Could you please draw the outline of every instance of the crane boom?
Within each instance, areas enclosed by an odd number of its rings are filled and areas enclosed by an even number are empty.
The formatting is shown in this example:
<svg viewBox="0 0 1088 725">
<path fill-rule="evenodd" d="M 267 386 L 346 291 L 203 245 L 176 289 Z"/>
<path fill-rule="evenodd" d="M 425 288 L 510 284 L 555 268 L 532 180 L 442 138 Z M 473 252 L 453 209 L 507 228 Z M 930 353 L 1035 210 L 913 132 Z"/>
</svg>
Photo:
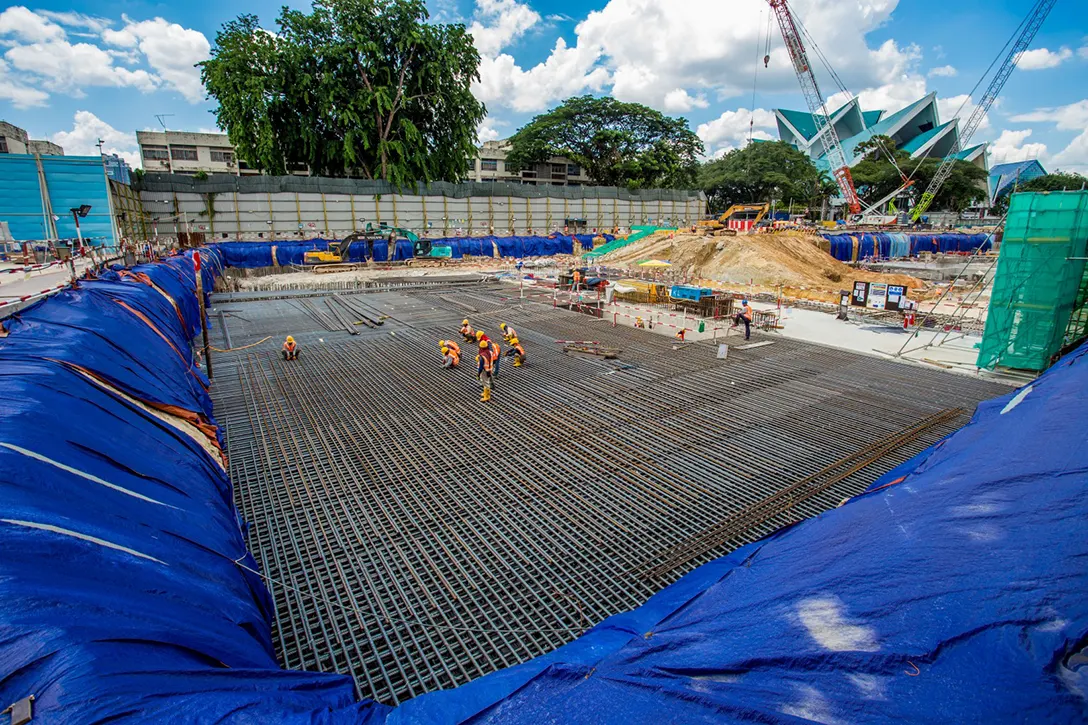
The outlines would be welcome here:
<svg viewBox="0 0 1088 725">
<path fill-rule="evenodd" d="M 826 127 L 826 132 L 822 138 L 825 155 L 829 162 L 835 180 L 852 214 L 860 213 L 862 207 L 858 196 L 840 139 L 826 112 L 824 99 L 820 91 L 801 37 L 786 0 L 768 0 L 777 17 L 784 41 L 792 61 L 805 98 L 815 123 L 817 137 Z"/>
<path fill-rule="evenodd" d="M 910 212 L 910 219 L 916 223 L 929 207 L 940 188 L 951 175 L 957 155 L 967 144 L 983 120 L 1008 78 L 1015 68 L 1018 57 L 1028 47 L 1057 0 L 1038 0 L 1025 21 L 1022 31 L 994 76 L 978 104 L 960 130 L 949 152 L 944 158 L 918 203 Z"/>
</svg>

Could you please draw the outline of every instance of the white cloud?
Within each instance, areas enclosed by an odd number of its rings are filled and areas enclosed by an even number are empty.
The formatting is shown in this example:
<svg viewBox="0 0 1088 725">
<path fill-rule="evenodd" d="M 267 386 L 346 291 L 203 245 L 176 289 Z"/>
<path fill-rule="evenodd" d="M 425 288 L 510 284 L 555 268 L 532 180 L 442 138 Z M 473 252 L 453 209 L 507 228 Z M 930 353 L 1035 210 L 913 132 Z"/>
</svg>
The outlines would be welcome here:
<svg viewBox="0 0 1088 725">
<path fill-rule="evenodd" d="M 469 25 L 468 30 L 473 36 L 477 48 L 482 56 L 494 56 L 526 32 L 541 20 L 541 16 L 527 5 L 519 3 L 514 0 L 477 0 L 476 19 Z"/>
<path fill-rule="evenodd" d="M 5 9 L 0 15 L 0 36 L 8 35 L 15 36 L 18 40 L 28 42 L 47 42 L 64 39 L 66 34 L 60 26 L 22 6 L 15 6 Z"/>
<path fill-rule="evenodd" d="M 10 72 L 10 66 L 4 61 L 0 59 L 0 100 L 8 100 L 16 109 L 25 109 L 30 107 L 46 105 L 48 94 L 40 90 L 16 81 L 15 75 Z"/>
<path fill-rule="evenodd" d="M 99 152 L 97 144 L 102 139 L 104 153 L 121 155 L 133 168 L 139 167 L 140 159 L 135 133 L 119 131 L 89 111 L 81 110 L 75 113 L 73 120 L 73 127 L 71 131 L 60 131 L 50 136 L 50 140 L 64 148 L 66 154 L 71 155 L 97 156 Z"/>
<path fill-rule="evenodd" d="M 691 96 L 685 89 L 677 88 L 666 94 L 663 100 L 663 110 L 670 112 L 686 112 L 696 108 L 707 108 L 709 104 L 704 95 Z"/>
<path fill-rule="evenodd" d="M 699 125 L 696 130 L 696 134 L 704 143 L 710 158 L 717 158 L 731 150 L 744 146 L 748 141 L 750 129 L 754 129 L 751 134 L 753 139 L 770 140 L 776 138 L 766 131 L 777 127 L 773 112 L 763 109 L 757 109 L 753 112 L 747 109 L 741 108 L 734 111 L 726 111 L 714 120 Z"/>
<path fill-rule="evenodd" d="M 1086 45 L 1081 47 L 1077 50 L 1077 54 L 1079 58 L 1088 60 L 1088 45 Z"/>
<path fill-rule="evenodd" d="M 38 9 L 34 13 L 64 26 L 76 28 L 84 28 L 94 33 L 100 34 L 111 25 L 111 21 L 105 18 L 90 16 L 77 12 L 66 11 L 62 12 Z"/>
<path fill-rule="evenodd" d="M 135 22 L 123 16 L 126 24 L 120 31 L 105 30 L 102 37 L 108 44 L 125 48 L 137 48 L 147 59 L 149 65 L 166 84 L 176 90 L 192 104 L 202 101 L 205 95 L 196 63 L 206 60 L 210 55 L 210 45 L 206 37 L 198 31 L 185 28 L 178 24 L 168 22 L 161 17 L 150 20 Z"/>
<path fill-rule="evenodd" d="M 133 87 L 145 92 L 155 89 L 159 80 L 144 70 L 131 70 L 114 66 L 112 57 L 105 51 L 97 46 L 86 43 L 70 43 L 65 39 L 14 46 L 5 53 L 5 58 L 14 68 L 39 77 L 44 87 L 50 90 L 67 92 L 76 97 L 84 97 L 86 87 L 100 86 Z"/>
<path fill-rule="evenodd" d="M 1088 98 L 1081 101 L 1063 106 L 1039 108 L 1032 112 L 1013 116 L 1012 120 L 1018 122 L 1035 122 L 1054 123 L 1057 130 L 1077 131 L 1078 135 L 1061 151 L 1053 155 L 1051 161 L 1058 169 L 1088 174 L 1088 120 Z"/>
<path fill-rule="evenodd" d="M 964 123 L 978 107 L 966 93 L 946 98 L 938 97 L 937 102 L 939 116 L 942 122 L 946 122 L 956 118 L 960 118 L 961 130 Z M 976 130 L 986 130 L 990 128 L 991 124 L 988 114 L 985 114 Z"/>
<path fill-rule="evenodd" d="M 1022 70 L 1039 70 L 1057 67 L 1074 55 L 1069 47 L 1062 47 L 1056 52 L 1043 48 L 1024 51 L 1020 53 L 1016 60 L 1017 67 Z"/>
<path fill-rule="evenodd" d="M 957 75 L 957 71 L 956 68 L 950 65 L 946 65 L 942 66 L 936 67 L 930 69 L 927 74 L 928 77 L 953 77 Z"/>
<path fill-rule="evenodd" d="M 669 96 L 669 106 L 678 110 L 686 104 L 675 90 L 684 88 L 693 99 L 714 94 L 719 100 L 750 92 L 753 73 L 758 67 L 760 92 L 795 92 L 796 80 L 791 63 L 776 32 L 768 69 L 751 51 L 765 37 L 769 9 L 761 2 L 725 3 L 715 0 L 610 0 L 602 9 L 593 11 L 575 27 L 575 43 L 557 42 L 547 61 L 527 70 L 495 49 L 501 39 L 517 37 L 515 29 L 526 25 L 527 19 L 514 23 L 515 1 L 501 0 L 510 17 L 504 22 L 479 20 L 480 27 L 492 29 L 485 35 L 481 81 L 474 89 L 483 101 L 524 111 L 538 111 L 567 96 L 590 90 L 607 90 L 619 100 L 640 102 L 664 110 Z M 901 47 L 892 39 L 872 50 L 865 42 L 865 34 L 888 21 L 899 0 L 858 0 L 851 4 L 796 0 L 794 9 L 848 86 L 868 88 L 899 82 L 921 55 L 916 46 Z M 478 0 L 478 17 L 499 4 L 499 0 Z"/>
<path fill-rule="evenodd" d="M 998 138 L 990 143 L 989 149 L 991 153 L 990 160 L 990 165 L 1028 160 L 1045 158 L 1047 154 L 1047 146 L 1043 143 L 1024 143 L 1033 133 L 1032 129 L 1013 130 L 1005 129 L 1001 133 Z"/>
<path fill-rule="evenodd" d="M 490 118 L 485 118 L 477 127 L 477 143 L 482 144 L 483 142 L 497 140 L 501 137 L 501 133 L 494 127 L 506 124 Z"/>
</svg>

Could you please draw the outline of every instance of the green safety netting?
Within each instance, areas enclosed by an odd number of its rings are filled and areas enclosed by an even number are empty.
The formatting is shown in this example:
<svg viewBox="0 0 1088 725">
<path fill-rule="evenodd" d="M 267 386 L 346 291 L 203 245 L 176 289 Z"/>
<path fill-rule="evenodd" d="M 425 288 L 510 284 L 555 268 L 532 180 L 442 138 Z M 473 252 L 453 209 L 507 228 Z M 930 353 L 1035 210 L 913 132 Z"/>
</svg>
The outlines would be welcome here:
<svg viewBox="0 0 1088 725">
<path fill-rule="evenodd" d="M 657 231 L 665 230 L 670 231 L 674 230 L 673 228 L 650 226 L 632 226 L 632 234 L 625 238 L 618 238 L 596 248 L 585 255 L 585 259 L 595 259 L 642 239 Z"/>
<path fill-rule="evenodd" d="M 1085 257 L 1088 250 L 1088 191 L 1021 193 L 1012 195 L 982 342 L 977 364 L 982 368 L 1003 367 L 1037 371 L 1046 369 L 1055 354 L 1065 346 L 1084 338 L 1088 321 L 1088 281 L 1085 277 Z"/>
</svg>

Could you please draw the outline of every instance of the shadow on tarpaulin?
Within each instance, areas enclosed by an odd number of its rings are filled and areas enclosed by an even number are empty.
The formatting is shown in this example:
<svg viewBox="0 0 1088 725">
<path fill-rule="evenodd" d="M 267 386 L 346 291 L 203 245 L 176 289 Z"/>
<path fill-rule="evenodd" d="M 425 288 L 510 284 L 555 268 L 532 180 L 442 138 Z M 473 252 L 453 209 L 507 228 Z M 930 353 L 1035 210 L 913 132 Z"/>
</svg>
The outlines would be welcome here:
<svg viewBox="0 0 1088 725">
<path fill-rule="evenodd" d="M 0 708 L 34 694 L 36 722 L 508 723 L 573 722 L 622 723 L 756 721 L 889 722 L 941 721 L 1066 723 L 1084 721 L 1088 624 L 1088 536 L 1088 447 L 1083 443 L 1088 397 L 1088 361 L 1084 347 L 1061 361 L 1030 386 L 980 405 L 969 425 L 881 479 L 873 489 L 841 506 L 697 568 L 634 610 L 609 618 L 561 649 L 454 689 L 422 695 L 396 708 L 353 700 L 351 681 L 344 676 L 281 670 L 276 663 L 270 633 L 271 601 L 249 553 L 224 466 L 223 441 L 190 343 L 199 325 L 189 255 L 104 275 L 31 306 L 7 321 L 0 343 L 0 498 L 0 668 Z M 213 250 L 203 272 L 207 290 L 225 260 Z"/>
<path fill-rule="evenodd" d="M 451 248 L 451 257 L 459 259 L 466 255 L 481 257 L 494 257 L 496 247 L 499 256 L 515 258 L 564 254 L 572 255 L 576 244 L 586 251 L 592 250 L 594 235 L 557 235 L 553 236 L 475 237 L 448 237 L 429 240 L 433 246 L 447 246 Z M 304 264 L 304 254 L 309 251 L 328 251 L 330 240 L 318 238 L 304 241 L 278 241 L 220 242 L 208 245 L 219 253 L 225 266 L 241 268 L 258 268 L 274 266 L 300 265 Z M 413 244 L 406 240 L 397 240 L 393 251 L 392 262 L 412 259 L 414 255 Z M 373 240 L 373 255 L 375 263 L 390 261 L 388 240 Z M 368 243 L 356 242 L 348 250 L 348 262 L 366 262 Z M 609 242 L 613 235 L 602 235 Z"/>
</svg>

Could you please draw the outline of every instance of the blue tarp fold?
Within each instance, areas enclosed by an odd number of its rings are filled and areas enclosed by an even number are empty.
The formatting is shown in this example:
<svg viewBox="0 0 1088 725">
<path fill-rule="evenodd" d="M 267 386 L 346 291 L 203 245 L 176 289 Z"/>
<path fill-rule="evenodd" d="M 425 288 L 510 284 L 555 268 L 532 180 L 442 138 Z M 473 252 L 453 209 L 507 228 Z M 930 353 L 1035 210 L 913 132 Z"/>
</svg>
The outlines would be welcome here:
<svg viewBox="0 0 1088 725">
<path fill-rule="evenodd" d="M 851 233 L 821 233 L 821 237 L 830 243 L 830 253 L 835 259 L 848 262 L 853 260 L 853 249 L 854 239 L 858 244 L 857 259 L 884 258 L 882 259 L 916 256 L 921 252 L 970 253 L 980 248 L 985 252 L 992 247 L 992 235 L 982 234 L 944 233 L 855 232 Z"/>
</svg>

